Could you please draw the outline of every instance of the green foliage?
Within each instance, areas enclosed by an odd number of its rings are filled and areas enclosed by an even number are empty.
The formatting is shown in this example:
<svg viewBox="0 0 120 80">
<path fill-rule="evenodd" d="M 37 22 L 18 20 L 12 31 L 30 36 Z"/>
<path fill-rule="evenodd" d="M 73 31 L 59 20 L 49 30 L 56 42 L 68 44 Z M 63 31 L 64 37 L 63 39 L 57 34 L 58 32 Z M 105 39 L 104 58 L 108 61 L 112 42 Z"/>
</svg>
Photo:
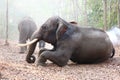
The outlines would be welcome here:
<svg viewBox="0 0 120 80">
<path fill-rule="evenodd" d="M 117 14 L 118 16 L 117 11 L 118 7 L 117 9 L 118 5 L 118 4 L 117 0 L 110 0 L 108 5 L 110 6 L 108 6 L 109 8 L 108 12 L 109 10 L 108 15 L 108 26 L 110 27 L 116 25 L 117 25 Z"/>
<path fill-rule="evenodd" d="M 88 4 L 87 8 L 88 6 L 88 21 L 89 25 L 98 27 L 99 28 L 103 28 L 104 23 L 103 22 L 104 17 L 103 19 L 104 12 L 103 5 L 103 0 L 88 0 L 87 6 Z M 108 23 L 107 24 L 109 28 L 110 28 L 115 25 L 117 25 L 117 0 L 107 0 L 107 21 Z"/>
<path fill-rule="evenodd" d="M 103 27 L 103 6 L 102 8 L 103 4 L 102 6 L 102 0 L 88 0 L 88 4 L 89 10 L 91 10 L 88 14 L 88 21 L 89 25 L 94 26 L 101 28 Z"/>
</svg>

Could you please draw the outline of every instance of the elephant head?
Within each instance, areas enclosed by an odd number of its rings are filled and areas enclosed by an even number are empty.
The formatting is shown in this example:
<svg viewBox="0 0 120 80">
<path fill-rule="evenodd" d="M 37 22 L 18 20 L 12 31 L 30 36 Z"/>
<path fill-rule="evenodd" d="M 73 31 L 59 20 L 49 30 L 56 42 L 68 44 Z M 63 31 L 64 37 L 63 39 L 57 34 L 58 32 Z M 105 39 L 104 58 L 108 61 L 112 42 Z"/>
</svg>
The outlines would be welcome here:
<svg viewBox="0 0 120 80">
<path fill-rule="evenodd" d="M 51 43 L 54 47 L 55 48 L 57 40 L 61 38 L 60 37 L 64 34 L 69 27 L 71 27 L 71 26 L 68 27 L 68 25 L 72 25 L 72 24 L 66 22 L 59 17 L 52 17 L 50 18 L 42 25 L 38 31 L 37 31 L 32 35 L 31 42 L 28 42 L 30 43 L 19 45 L 22 46 L 30 45 L 28 51 L 27 58 L 26 56 L 26 61 L 29 63 L 34 63 L 35 59 L 34 55 L 33 57 L 32 55 L 35 49 L 36 45 L 37 42 L 41 40 L 42 40 L 46 42 Z"/>
</svg>

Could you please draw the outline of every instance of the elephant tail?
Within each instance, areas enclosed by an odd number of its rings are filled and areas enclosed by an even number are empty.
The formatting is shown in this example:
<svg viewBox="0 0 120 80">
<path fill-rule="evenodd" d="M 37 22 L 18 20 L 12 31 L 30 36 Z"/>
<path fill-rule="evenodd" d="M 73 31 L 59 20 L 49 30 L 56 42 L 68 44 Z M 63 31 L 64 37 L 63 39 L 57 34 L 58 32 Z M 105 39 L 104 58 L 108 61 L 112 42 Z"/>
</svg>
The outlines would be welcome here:
<svg viewBox="0 0 120 80">
<path fill-rule="evenodd" d="M 113 47 L 112 54 L 110 57 L 110 59 L 111 57 L 112 59 L 115 54 L 115 49 Z"/>
</svg>

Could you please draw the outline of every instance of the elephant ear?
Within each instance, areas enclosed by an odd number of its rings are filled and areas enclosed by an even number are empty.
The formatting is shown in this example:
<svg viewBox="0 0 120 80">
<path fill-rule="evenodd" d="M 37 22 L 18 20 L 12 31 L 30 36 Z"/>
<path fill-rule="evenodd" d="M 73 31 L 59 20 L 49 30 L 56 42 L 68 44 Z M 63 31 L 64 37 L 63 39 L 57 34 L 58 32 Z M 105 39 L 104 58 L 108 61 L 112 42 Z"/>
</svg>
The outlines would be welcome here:
<svg viewBox="0 0 120 80">
<path fill-rule="evenodd" d="M 66 32 L 68 27 L 67 28 L 67 24 L 66 26 L 63 22 L 60 21 L 58 24 L 58 27 L 56 33 L 56 38 L 57 40 L 61 38 L 64 33 Z"/>
</svg>

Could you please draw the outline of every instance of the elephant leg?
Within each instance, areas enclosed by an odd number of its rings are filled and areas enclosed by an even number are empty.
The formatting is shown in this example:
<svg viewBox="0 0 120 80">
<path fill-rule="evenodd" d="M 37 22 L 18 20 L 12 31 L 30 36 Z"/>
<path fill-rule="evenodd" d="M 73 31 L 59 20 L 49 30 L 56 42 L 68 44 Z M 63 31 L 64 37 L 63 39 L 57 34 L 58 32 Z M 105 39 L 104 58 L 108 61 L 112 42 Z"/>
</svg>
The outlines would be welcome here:
<svg viewBox="0 0 120 80">
<path fill-rule="evenodd" d="M 51 51 L 45 48 L 41 48 L 39 51 L 38 55 L 37 66 L 40 65 L 45 66 L 46 64 L 40 62 L 40 56 L 42 52 L 47 51 Z M 44 62 L 46 62 L 45 60 Z"/>
<path fill-rule="evenodd" d="M 40 42 L 39 40 L 39 48 L 43 48 L 45 46 L 45 42 L 41 40 Z"/>
<path fill-rule="evenodd" d="M 41 53 L 45 51 L 49 51 L 49 50 L 45 48 L 41 48 L 39 51 L 38 56 L 39 57 Z"/>
<path fill-rule="evenodd" d="M 25 47 L 20 47 L 20 49 L 19 53 L 24 53 L 27 49 L 26 45 Z"/>
<path fill-rule="evenodd" d="M 68 53 L 66 56 L 66 53 L 64 53 L 60 51 L 61 52 L 51 51 L 46 51 L 42 52 L 40 56 L 38 58 L 37 67 L 39 65 L 44 66 L 47 64 L 45 63 L 47 60 L 47 59 L 51 61 L 59 66 L 61 66 L 61 67 L 66 65 L 70 57 L 70 56 Z"/>
<path fill-rule="evenodd" d="M 39 65 L 44 66 L 46 66 L 45 61 L 46 63 L 47 59 L 43 57 L 42 59 L 40 54 L 42 53 L 39 53 L 38 58 L 36 65 L 39 66 Z"/>
<path fill-rule="evenodd" d="M 19 43 L 24 44 L 25 44 L 28 39 L 27 34 L 24 32 L 20 32 L 19 37 Z M 23 47 L 20 47 L 20 49 L 19 53 L 23 53 L 27 50 L 27 46 Z"/>
</svg>

